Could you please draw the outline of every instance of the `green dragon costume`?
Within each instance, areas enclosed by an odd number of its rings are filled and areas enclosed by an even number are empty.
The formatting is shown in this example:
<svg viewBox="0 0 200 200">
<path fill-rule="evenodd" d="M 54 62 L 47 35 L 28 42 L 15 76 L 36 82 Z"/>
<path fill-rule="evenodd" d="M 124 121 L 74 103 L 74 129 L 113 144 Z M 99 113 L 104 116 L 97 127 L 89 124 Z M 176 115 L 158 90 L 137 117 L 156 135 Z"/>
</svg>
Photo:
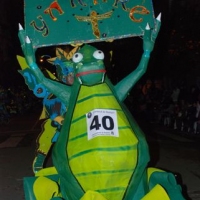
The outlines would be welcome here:
<svg viewBox="0 0 200 200">
<path fill-rule="evenodd" d="M 177 184 L 173 174 L 154 168 L 147 168 L 149 160 L 149 155 L 148 146 L 141 130 L 123 103 L 128 93 L 146 71 L 151 52 L 160 27 L 160 18 L 158 17 L 156 21 L 155 30 L 151 30 L 148 24 L 144 32 L 143 41 L 144 52 L 138 66 L 134 71 L 114 86 L 112 84 L 107 77 L 103 61 L 104 57 L 103 52 L 89 45 L 85 45 L 77 52 L 73 56 L 72 60 L 74 64 L 75 76 L 75 80 L 72 86 L 67 86 L 45 78 L 35 62 L 34 54 L 31 42 L 20 25 L 19 36 L 26 61 L 40 82 L 52 93 L 61 99 L 65 105 L 69 105 L 62 129 L 58 139 L 53 149 L 53 161 L 54 167 L 40 170 L 35 177 L 26 177 L 24 181 L 25 195 L 27 199 L 47 200 L 51 199 L 80 200 L 156 200 L 180 200 L 184 199 L 181 193 L 181 188 Z"/>
</svg>

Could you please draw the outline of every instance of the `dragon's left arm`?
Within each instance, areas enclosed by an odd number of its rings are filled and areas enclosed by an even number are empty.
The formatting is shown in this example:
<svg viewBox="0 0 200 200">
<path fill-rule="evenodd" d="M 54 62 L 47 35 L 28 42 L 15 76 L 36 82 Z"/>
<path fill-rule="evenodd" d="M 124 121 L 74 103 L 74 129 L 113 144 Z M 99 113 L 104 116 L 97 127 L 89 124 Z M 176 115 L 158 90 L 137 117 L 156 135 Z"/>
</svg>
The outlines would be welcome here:
<svg viewBox="0 0 200 200">
<path fill-rule="evenodd" d="M 48 90 L 50 92 L 56 96 L 66 105 L 68 105 L 69 100 L 71 92 L 71 87 L 60 83 L 50 79 L 46 78 L 38 66 L 36 62 L 35 53 L 35 49 L 34 49 L 31 41 L 27 35 L 26 37 L 26 34 L 24 30 L 20 24 L 19 26 L 19 30 L 18 35 L 21 45 L 22 50 L 24 54 L 26 61 L 26 62 L 33 73 L 37 78 L 38 82 L 46 87 Z"/>
<path fill-rule="evenodd" d="M 115 86 L 115 90 L 118 97 L 120 101 L 123 101 L 126 97 L 132 88 L 135 84 L 143 75 L 146 72 L 148 64 L 150 58 L 150 54 L 152 51 L 154 47 L 155 40 L 157 37 L 158 33 L 160 29 L 161 22 L 160 19 L 160 15 L 159 15 L 156 20 L 156 23 L 155 28 L 152 32 L 148 24 L 146 26 L 143 38 L 143 54 L 139 64 L 137 68 L 127 76 L 118 83 Z"/>
</svg>

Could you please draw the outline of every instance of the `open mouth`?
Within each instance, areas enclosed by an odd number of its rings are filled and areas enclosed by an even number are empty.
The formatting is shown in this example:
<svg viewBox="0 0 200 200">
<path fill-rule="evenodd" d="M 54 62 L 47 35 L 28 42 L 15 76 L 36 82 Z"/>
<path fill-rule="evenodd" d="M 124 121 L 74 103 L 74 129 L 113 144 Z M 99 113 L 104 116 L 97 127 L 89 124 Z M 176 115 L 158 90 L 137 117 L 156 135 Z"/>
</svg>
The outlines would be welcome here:
<svg viewBox="0 0 200 200">
<path fill-rule="evenodd" d="M 92 70 L 81 72 L 76 74 L 76 77 L 84 76 L 84 75 L 96 73 L 104 73 L 107 71 L 104 69 L 98 69 L 96 70 Z"/>
</svg>

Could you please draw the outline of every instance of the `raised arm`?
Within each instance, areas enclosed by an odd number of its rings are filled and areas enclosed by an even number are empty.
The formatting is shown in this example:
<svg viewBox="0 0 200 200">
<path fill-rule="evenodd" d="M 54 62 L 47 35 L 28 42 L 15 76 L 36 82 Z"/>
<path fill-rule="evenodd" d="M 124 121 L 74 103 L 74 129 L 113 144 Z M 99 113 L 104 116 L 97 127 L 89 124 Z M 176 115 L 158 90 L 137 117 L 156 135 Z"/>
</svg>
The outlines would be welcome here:
<svg viewBox="0 0 200 200">
<path fill-rule="evenodd" d="M 35 53 L 35 51 L 32 45 L 32 43 L 28 36 L 25 35 L 25 32 L 21 25 L 19 23 L 19 30 L 18 35 L 21 45 L 22 50 L 24 54 L 26 61 L 29 67 L 37 78 L 39 82 L 40 83 L 44 85 L 48 90 L 50 92 L 55 95 L 66 105 L 68 105 L 68 102 L 70 97 L 71 91 L 71 87 L 60 83 L 49 79 L 45 77 L 43 73 L 41 71 L 36 62 Z"/>
<path fill-rule="evenodd" d="M 156 21 L 155 29 L 151 30 L 148 24 L 147 25 L 144 32 L 143 41 L 143 53 L 139 64 L 137 68 L 127 76 L 114 86 L 117 94 L 120 101 L 123 101 L 127 96 L 129 92 L 132 88 L 143 75 L 146 72 L 151 53 L 154 47 L 155 41 L 159 32 L 161 24 L 161 13 L 156 19 Z"/>
</svg>

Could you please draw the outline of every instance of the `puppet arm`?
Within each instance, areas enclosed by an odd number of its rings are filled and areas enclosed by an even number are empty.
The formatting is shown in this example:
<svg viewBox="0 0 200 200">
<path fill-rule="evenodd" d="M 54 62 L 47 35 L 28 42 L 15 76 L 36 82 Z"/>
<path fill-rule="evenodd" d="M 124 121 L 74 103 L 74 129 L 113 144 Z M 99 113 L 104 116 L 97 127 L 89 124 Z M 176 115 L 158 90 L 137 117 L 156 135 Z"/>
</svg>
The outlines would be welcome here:
<svg viewBox="0 0 200 200">
<path fill-rule="evenodd" d="M 156 23 L 154 31 L 153 29 L 152 31 L 147 23 L 147 26 L 146 26 L 143 38 L 143 52 L 142 57 L 139 64 L 137 68 L 127 76 L 118 83 L 115 86 L 115 90 L 118 97 L 120 101 L 123 101 L 125 99 L 132 88 L 143 75 L 146 72 L 148 64 L 150 58 L 150 54 L 152 51 L 154 47 L 155 41 L 157 37 L 159 30 L 160 30 L 161 22 L 160 17 L 161 19 L 161 15 L 159 15 L 156 19 Z"/>
<path fill-rule="evenodd" d="M 21 45 L 21 47 L 25 57 L 25 59 L 29 67 L 37 78 L 38 82 L 45 86 L 48 90 L 50 92 L 55 95 L 66 105 L 68 105 L 71 92 L 71 87 L 55 81 L 49 79 L 45 77 L 43 73 L 41 71 L 36 62 L 35 55 L 35 51 L 32 45 L 32 43 L 28 36 L 25 35 L 25 32 L 21 25 L 19 23 L 19 30 L 18 35 Z"/>
</svg>

